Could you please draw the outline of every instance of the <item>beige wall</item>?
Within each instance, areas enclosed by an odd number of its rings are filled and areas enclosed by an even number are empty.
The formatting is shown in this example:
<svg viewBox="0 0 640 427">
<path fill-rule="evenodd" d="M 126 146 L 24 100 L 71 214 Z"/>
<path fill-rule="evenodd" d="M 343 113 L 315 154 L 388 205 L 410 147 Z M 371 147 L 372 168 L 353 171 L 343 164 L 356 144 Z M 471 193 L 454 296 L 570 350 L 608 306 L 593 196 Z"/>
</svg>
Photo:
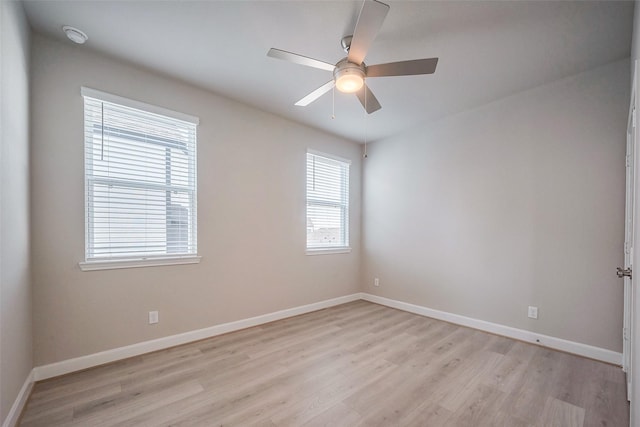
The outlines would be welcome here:
<svg viewBox="0 0 640 427">
<path fill-rule="evenodd" d="M 34 36 L 32 55 L 33 248 L 34 312 L 34 341 L 37 366 L 113 348 L 354 293 L 359 290 L 360 243 L 360 146 L 176 81 L 91 53 L 88 49 Z M 83 102 L 79 89 L 82 85 L 201 117 L 198 132 L 198 243 L 201 264 L 88 272 L 81 272 L 77 264 L 84 255 Z M 305 158 L 307 147 L 351 159 L 351 254 L 305 256 Z M 160 323 L 151 327 L 147 322 L 148 310 L 159 310 Z"/>
<path fill-rule="evenodd" d="M 29 215 L 29 28 L 20 2 L 0 1 L 0 220 L 0 423 L 5 419 L 33 366 L 32 347 L 31 296 L 29 250 L 30 244 Z"/>
<path fill-rule="evenodd" d="M 629 60 L 624 60 L 506 98 L 488 105 L 410 130 L 399 136 L 371 144 L 368 159 L 364 162 L 363 225 L 363 283 L 367 292 L 444 311 L 613 350 L 622 351 L 622 282 L 615 277 L 615 268 L 623 263 L 625 169 L 624 165 L 626 124 L 629 96 Z M 539 306 L 539 320 L 527 319 L 527 305 Z M 373 277 L 380 277 L 380 288 L 373 287 Z"/>
</svg>

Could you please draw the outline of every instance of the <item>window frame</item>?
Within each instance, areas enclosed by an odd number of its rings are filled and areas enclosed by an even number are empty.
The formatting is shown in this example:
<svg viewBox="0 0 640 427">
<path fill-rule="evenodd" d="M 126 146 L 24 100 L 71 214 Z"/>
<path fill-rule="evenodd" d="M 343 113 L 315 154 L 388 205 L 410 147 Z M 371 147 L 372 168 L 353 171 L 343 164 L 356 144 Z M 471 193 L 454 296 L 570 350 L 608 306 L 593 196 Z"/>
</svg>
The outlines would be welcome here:
<svg viewBox="0 0 640 427">
<path fill-rule="evenodd" d="M 90 196 L 90 181 L 95 182 L 103 181 L 108 182 L 109 178 L 98 177 L 88 174 L 86 129 L 87 123 L 86 110 L 83 116 L 83 133 L 84 169 L 83 173 L 85 182 L 84 195 L 85 248 L 84 255 L 84 261 L 79 262 L 80 269 L 84 271 L 171 265 L 190 264 L 199 263 L 201 259 L 197 252 L 197 129 L 194 136 L 193 157 L 188 160 L 193 168 L 192 178 L 194 187 L 185 190 L 192 193 L 192 211 L 190 215 L 189 227 L 193 229 L 194 252 L 175 254 L 169 252 L 162 254 L 143 254 L 136 256 L 89 257 L 91 241 L 89 200 Z M 140 111 L 186 122 L 198 127 L 199 118 L 189 115 L 85 87 L 81 87 L 81 94 L 83 99 L 84 111 L 86 107 L 85 97 L 99 101 L 125 107 L 136 109 Z M 126 181 L 124 187 L 133 188 L 140 184 L 133 181 Z M 163 186 L 166 191 L 170 191 L 171 184 Z M 165 173 L 171 173 L 165 164 Z M 149 184 L 149 188 L 155 184 Z"/>
<path fill-rule="evenodd" d="M 343 163 L 345 167 L 342 171 L 347 173 L 341 178 L 346 180 L 346 185 L 341 183 L 341 203 L 319 199 L 314 201 L 311 205 L 339 207 L 342 210 L 341 215 L 341 226 L 344 237 L 343 244 L 332 246 L 321 246 L 309 247 L 308 237 L 306 238 L 305 249 L 305 254 L 310 255 L 351 253 L 350 238 L 350 178 L 352 161 L 332 154 L 311 149 L 307 149 L 305 156 L 305 220 L 307 229 L 309 217 L 308 210 L 310 204 L 310 200 L 308 192 L 308 184 L 309 172 L 307 167 L 309 155 L 321 157 L 338 162 Z"/>
</svg>

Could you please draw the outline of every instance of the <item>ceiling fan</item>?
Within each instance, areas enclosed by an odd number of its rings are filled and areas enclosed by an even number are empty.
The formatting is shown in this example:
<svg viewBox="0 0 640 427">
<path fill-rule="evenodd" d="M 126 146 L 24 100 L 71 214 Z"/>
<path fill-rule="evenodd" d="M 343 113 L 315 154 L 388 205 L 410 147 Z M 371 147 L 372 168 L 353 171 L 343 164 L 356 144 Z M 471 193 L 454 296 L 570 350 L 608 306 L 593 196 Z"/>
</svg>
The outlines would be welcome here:
<svg viewBox="0 0 640 427">
<path fill-rule="evenodd" d="M 335 87 L 342 92 L 349 93 L 355 93 L 368 114 L 375 112 L 382 107 L 365 82 L 365 78 L 376 77 L 417 75 L 434 73 L 438 62 L 438 58 L 434 58 L 411 60 L 367 66 L 363 61 L 372 43 L 380 29 L 389 10 L 389 5 L 383 3 L 376 0 L 364 0 L 353 34 L 342 38 L 341 45 L 348 56 L 338 61 L 335 65 L 279 49 L 271 48 L 266 55 L 270 57 L 285 60 L 302 65 L 308 66 L 333 72 L 333 79 L 326 83 L 295 103 L 296 106 L 306 106 L 320 97 Z"/>
</svg>

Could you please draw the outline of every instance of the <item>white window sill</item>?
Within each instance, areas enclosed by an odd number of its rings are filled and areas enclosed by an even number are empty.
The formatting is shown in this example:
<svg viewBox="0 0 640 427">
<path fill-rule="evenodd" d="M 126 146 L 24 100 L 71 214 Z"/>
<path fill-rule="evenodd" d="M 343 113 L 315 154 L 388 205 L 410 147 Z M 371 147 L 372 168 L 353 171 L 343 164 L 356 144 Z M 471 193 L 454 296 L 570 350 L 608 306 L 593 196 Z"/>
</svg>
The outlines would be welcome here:
<svg viewBox="0 0 640 427">
<path fill-rule="evenodd" d="M 306 255 L 318 255 L 335 254 L 348 253 L 352 252 L 350 247 L 336 247 L 334 248 L 311 248 L 306 250 Z"/>
<path fill-rule="evenodd" d="M 143 259 L 119 260 L 109 260 L 89 261 L 79 262 L 79 266 L 82 271 L 89 271 L 115 269 L 133 268 L 159 266 L 190 264 L 195 264 L 200 262 L 201 258 L 200 256 L 186 256 L 182 257 L 149 258 Z"/>
</svg>

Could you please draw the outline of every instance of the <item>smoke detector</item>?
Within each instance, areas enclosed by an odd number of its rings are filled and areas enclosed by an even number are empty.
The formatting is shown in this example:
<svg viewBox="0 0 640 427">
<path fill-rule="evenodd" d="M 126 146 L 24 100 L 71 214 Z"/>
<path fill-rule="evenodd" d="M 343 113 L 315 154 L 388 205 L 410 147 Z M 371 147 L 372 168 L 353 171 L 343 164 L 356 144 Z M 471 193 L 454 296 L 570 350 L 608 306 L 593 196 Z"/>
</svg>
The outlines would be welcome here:
<svg viewBox="0 0 640 427">
<path fill-rule="evenodd" d="M 80 44 L 84 44 L 88 40 L 88 36 L 82 31 L 76 28 L 71 26 L 66 25 L 62 27 L 62 28 L 68 38 L 75 43 Z"/>
</svg>

